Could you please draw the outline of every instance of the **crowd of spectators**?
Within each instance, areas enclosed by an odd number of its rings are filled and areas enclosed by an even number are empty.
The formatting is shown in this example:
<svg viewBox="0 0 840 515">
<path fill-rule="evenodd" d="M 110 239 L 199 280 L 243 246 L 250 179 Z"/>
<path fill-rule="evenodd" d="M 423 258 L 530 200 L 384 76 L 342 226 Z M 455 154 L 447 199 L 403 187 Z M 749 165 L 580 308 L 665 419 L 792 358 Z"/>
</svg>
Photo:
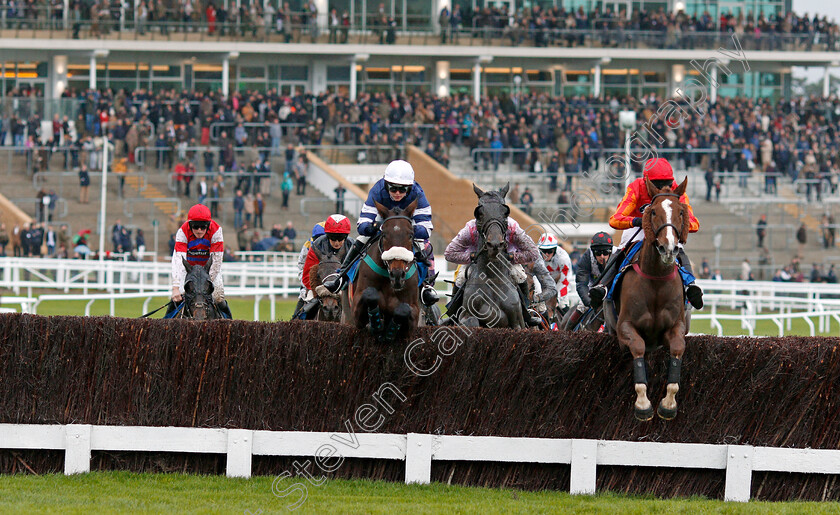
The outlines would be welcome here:
<svg viewBox="0 0 840 515">
<path fill-rule="evenodd" d="M 528 43 L 538 46 L 560 45 L 577 46 L 596 42 L 604 46 L 627 46 L 640 42 L 660 48 L 690 48 L 705 44 L 716 44 L 711 34 L 733 32 L 746 42 L 748 48 L 774 49 L 785 48 L 791 37 L 797 38 L 797 45 L 803 49 L 835 50 L 840 34 L 839 26 L 825 16 L 793 13 L 722 12 L 718 18 L 708 13 L 689 15 L 683 11 L 667 12 L 663 7 L 654 10 L 634 9 L 629 18 L 625 10 L 615 11 L 610 7 L 589 11 L 579 8 L 529 6 L 515 9 L 497 4 L 473 9 L 459 5 L 445 7 L 428 18 L 411 14 L 405 21 L 413 31 L 432 29 L 435 15 L 442 43 L 456 43 L 471 36 L 507 41 L 514 46 Z M 308 38 L 314 42 L 325 32 L 329 43 L 348 43 L 350 30 L 365 28 L 377 37 L 380 44 L 393 44 L 403 19 L 394 17 L 384 2 L 371 3 L 366 17 L 357 13 L 353 19 L 347 9 L 331 9 L 326 15 L 326 27 L 318 27 L 318 4 L 310 0 L 292 10 L 288 2 L 243 2 L 238 6 L 217 0 L 192 1 L 142 0 L 129 5 L 113 0 L 72 0 L 68 14 L 74 37 L 78 38 L 83 27 L 95 38 L 113 31 L 135 30 L 141 35 L 153 30 L 166 37 L 170 32 L 203 30 L 210 36 L 232 35 L 253 38 L 277 35 L 286 42 Z M 63 27 L 64 5 L 60 0 L 3 0 L 3 21 L 7 28 L 30 28 L 46 24 L 58 29 Z"/>
</svg>

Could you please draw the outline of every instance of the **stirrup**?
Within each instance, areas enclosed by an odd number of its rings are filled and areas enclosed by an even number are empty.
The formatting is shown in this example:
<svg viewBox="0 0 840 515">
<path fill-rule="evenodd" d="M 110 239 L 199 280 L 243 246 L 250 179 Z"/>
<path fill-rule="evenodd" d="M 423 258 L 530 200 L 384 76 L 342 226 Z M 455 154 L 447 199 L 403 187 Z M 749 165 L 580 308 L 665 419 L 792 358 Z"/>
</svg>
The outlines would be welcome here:
<svg viewBox="0 0 840 515">
<path fill-rule="evenodd" d="M 427 306 L 431 306 L 435 304 L 439 301 L 439 296 L 436 290 L 432 285 L 427 284 L 422 287 L 421 294 L 421 301 Z"/>
</svg>

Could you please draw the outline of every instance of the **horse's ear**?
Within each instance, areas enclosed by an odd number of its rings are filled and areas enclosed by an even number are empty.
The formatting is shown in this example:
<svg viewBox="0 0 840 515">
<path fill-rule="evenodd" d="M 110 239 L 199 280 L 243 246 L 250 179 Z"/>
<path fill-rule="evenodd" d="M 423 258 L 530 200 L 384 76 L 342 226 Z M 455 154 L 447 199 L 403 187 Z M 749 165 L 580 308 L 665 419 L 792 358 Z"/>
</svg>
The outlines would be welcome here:
<svg viewBox="0 0 840 515">
<path fill-rule="evenodd" d="M 212 253 L 211 253 L 204 267 L 205 270 L 209 275 L 213 259 Z"/>
<path fill-rule="evenodd" d="M 190 270 L 192 266 L 186 259 L 187 258 L 182 258 L 182 262 L 184 267 L 186 271 L 188 271 Z"/>
<path fill-rule="evenodd" d="M 677 188 L 675 192 L 680 198 L 684 194 L 687 188 L 687 183 L 688 177 L 686 177 L 683 181 Z"/>
<path fill-rule="evenodd" d="M 383 205 L 376 201 L 374 201 L 375 206 L 380 216 L 384 219 L 388 218 L 389 216 L 389 210 Z"/>
<path fill-rule="evenodd" d="M 645 184 L 648 194 L 651 199 L 657 194 L 659 190 L 656 187 L 646 176 L 645 178 Z"/>
<path fill-rule="evenodd" d="M 416 199 L 412 202 L 404 209 L 402 214 L 407 217 L 411 218 L 415 211 L 417 207 L 419 198 L 417 199 Z"/>
<path fill-rule="evenodd" d="M 474 184 L 473 185 L 473 189 L 477 196 L 480 198 L 486 193 Z"/>
<path fill-rule="evenodd" d="M 501 194 L 502 199 L 505 199 L 509 191 L 510 187 L 509 181 L 506 185 L 499 190 L 500 196 Z"/>
</svg>

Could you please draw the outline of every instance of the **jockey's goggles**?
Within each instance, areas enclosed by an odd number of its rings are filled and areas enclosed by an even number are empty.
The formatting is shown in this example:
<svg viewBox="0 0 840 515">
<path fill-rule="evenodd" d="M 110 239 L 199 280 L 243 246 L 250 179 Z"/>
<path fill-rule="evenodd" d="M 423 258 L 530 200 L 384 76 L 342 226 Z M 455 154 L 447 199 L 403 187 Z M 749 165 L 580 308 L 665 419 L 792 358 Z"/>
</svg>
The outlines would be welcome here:
<svg viewBox="0 0 840 515">
<path fill-rule="evenodd" d="M 327 233 L 327 236 L 330 241 L 345 241 L 348 236 L 347 234 L 339 233 Z"/>
<path fill-rule="evenodd" d="M 190 221 L 189 226 L 191 230 L 208 230 L 210 226 L 210 222 L 208 221 Z"/>
<path fill-rule="evenodd" d="M 388 184 L 388 191 L 392 193 L 406 193 L 410 190 L 411 186 L 407 185 Z"/>
<path fill-rule="evenodd" d="M 597 257 L 598 256 L 607 256 L 611 255 L 611 250 L 609 249 L 592 249 L 592 254 Z"/>
<path fill-rule="evenodd" d="M 552 255 L 556 253 L 556 248 L 552 248 L 550 249 L 540 249 L 540 252 L 547 255 Z"/>
</svg>

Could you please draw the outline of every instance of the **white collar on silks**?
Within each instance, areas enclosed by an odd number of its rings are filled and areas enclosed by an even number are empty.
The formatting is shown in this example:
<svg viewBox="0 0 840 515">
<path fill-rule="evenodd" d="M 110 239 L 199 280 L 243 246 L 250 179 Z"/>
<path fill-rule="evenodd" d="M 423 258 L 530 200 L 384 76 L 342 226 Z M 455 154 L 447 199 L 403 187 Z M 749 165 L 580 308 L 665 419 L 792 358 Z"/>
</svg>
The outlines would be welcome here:
<svg viewBox="0 0 840 515">
<path fill-rule="evenodd" d="M 404 247 L 396 246 L 383 252 L 381 256 L 382 260 L 388 262 L 388 261 L 397 260 L 408 262 L 412 262 L 414 259 L 414 255 L 412 251 Z"/>
</svg>

